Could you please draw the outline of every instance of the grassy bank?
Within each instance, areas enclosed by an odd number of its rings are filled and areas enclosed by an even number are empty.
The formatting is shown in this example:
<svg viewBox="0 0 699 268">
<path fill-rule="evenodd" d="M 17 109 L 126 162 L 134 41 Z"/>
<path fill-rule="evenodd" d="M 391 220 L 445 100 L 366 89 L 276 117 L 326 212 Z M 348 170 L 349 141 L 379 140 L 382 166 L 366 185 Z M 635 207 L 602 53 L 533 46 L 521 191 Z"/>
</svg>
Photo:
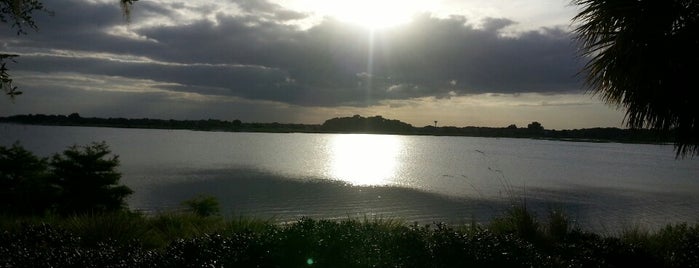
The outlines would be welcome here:
<svg viewBox="0 0 699 268">
<path fill-rule="evenodd" d="M 553 212 L 539 220 L 524 208 L 518 207 L 486 225 L 447 226 L 442 224 L 423 225 L 411 224 L 389 219 L 350 219 L 335 221 L 303 218 L 296 222 L 280 225 L 263 220 L 244 218 L 226 219 L 214 216 L 204 217 L 186 213 L 173 213 L 150 216 L 127 212 L 71 217 L 48 216 L 40 217 L 3 217 L 0 223 L 0 266 L 7 267 L 275 267 L 560 267 L 699 267 L 699 225 L 692 226 L 684 224 L 668 226 L 656 232 L 628 231 L 615 236 L 604 236 L 574 229 L 561 212 Z"/>
</svg>

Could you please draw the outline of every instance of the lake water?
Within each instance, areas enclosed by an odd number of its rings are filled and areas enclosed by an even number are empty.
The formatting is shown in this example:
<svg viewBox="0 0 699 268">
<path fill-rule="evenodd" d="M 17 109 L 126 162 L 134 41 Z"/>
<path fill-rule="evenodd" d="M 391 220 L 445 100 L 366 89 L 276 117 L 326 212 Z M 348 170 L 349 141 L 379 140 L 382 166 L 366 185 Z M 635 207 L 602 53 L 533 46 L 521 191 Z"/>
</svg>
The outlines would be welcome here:
<svg viewBox="0 0 699 268">
<path fill-rule="evenodd" d="M 544 216 L 549 208 L 563 208 L 585 229 L 609 233 L 636 227 L 654 229 L 669 223 L 699 223 L 699 159 L 675 160 L 672 145 L 660 145 L 571 142 L 523 139 L 345 134 L 298 134 L 242 133 L 74 127 L 33 126 L 0 124 L 0 145 L 9 145 L 18 140 L 28 149 L 43 157 L 64 150 L 67 146 L 105 140 L 121 161 L 122 181 L 136 192 L 127 200 L 131 208 L 149 212 L 176 209 L 182 201 L 200 194 L 218 196 L 225 214 L 254 216 L 277 221 L 292 221 L 304 216 L 333 219 L 375 217 L 394 218 L 425 223 L 439 222 L 456 223 L 484 222 L 498 215 L 514 201 L 524 200 L 538 215 Z"/>
</svg>

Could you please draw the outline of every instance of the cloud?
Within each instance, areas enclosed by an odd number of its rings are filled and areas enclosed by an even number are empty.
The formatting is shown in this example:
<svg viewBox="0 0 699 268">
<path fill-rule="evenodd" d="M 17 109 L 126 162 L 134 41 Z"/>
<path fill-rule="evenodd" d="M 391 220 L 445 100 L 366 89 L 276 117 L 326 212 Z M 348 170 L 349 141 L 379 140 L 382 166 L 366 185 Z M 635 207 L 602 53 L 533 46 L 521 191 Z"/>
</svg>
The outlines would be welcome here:
<svg viewBox="0 0 699 268">
<path fill-rule="evenodd" d="M 505 18 L 490 18 L 480 22 L 472 22 L 463 17 L 436 18 L 428 14 L 417 14 L 409 24 L 373 32 L 329 18 L 305 30 L 288 22 L 308 16 L 270 2 L 246 0 L 231 1 L 237 8 L 235 12 L 224 11 L 232 4 L 213 1 L 197 8 L 190 7 L 191 3 L 138 2 L 133 11 L 131 25 L 127 25 L 120 13 L 119 6 L 113 3 L 95 3 L 72 0 L 46 0 L 46 5 L 56 11 L 55 17 L 38 16 L 39 32 L 19 37 L 10 31 L 0 33 L 5 51 L 23 54 L 18 63 L 9 67 L 13 70 L 51 73 L 66 72 L 88 76 L 105 76 L 147 80 L 162 84 L 162 90 L 216 96 L 224 96 L 313 107 L 355 106 L 362 107 L 374 105 L 386 100 L 407 100 L 426 97 L 445 98 L 486 93 L 547 93 L 580 92 L 580 82 L 575 75 L 582 65 L 576 58 L 570 33 L 560 28 L 546 28 L 504 36 L 501 29 L 517 23 Z M 165 20 L 156 24 L 159 18 L 180 18 Z"/>
<path fill-rule="evenodd" d="M 517 23 L 509 19 L 503 18 L 486 18 L 482 23 L 482 27 L 485 31 L 490 32 L 496 32 L 501 30 L 508 26 L 510 26 Z"/>
<path fill-rule="evenodd" d="M 252 0 L 239 0 L 234 2 L 244 11 L 252 15 L 260 16 L 266 18 L 264 19 L 269 19 L 281 21 L 299 20 L 307 17 L 308 15 L 301 12 L 297 12 L 292 10 L 285 9 L 281 6 L 277 4 L 266 1 Z"/>
</svg>

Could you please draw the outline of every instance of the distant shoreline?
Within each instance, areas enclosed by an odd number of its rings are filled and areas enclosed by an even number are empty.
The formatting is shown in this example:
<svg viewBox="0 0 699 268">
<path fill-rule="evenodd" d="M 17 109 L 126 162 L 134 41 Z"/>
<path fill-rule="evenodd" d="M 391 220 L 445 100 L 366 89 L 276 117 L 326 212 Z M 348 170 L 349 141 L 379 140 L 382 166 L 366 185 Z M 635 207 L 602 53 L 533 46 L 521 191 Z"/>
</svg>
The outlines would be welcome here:
<svg viewBox="0 0 699 268">
<path fill-rule="evenodd" d="M 169 120 L 144 118 L 140 119 L 82 117 L 75 113 L 70 115 L 17 115 L 6 117 L 0 117 L 0 123 L 10 123 L 30 125 L 98 127 L 147 129 L 175 129 L 201 131 L 268 133 L 324 133 L 347 134 L 383 134 L 406 135 L 442 136 L 492 137 L 497 138 L 525 138 L 577 142 L 589 142 L 604 143 L 609 142 L 651 144 L 669 144 L 673 142 L 672 133 L 645 129 L 591 128 L 568 130 L 555 130 L 545 129 L 535 121 L 526 128 L 519 128 L 514 125 L 500 128 L 494 127 L 476 127 L 472 126 L 462 127 L 447 126 L 439 127 L 432 126 L 418 127 L 396 120 L 386 119 L 380 116 L 368 117 L 355 116 L 329 119 L 322 124 L 267 123 L 245 122 L 238 120 L 229 121 L 212 119 L 204 120 Z"/>
</svg>

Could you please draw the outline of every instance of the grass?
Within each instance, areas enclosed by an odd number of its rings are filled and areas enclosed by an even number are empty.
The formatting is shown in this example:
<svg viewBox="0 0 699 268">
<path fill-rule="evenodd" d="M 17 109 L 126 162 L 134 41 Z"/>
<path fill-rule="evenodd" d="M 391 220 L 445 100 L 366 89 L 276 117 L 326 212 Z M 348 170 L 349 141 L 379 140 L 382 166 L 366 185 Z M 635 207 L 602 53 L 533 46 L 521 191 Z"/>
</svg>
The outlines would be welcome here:
<svg viewBox="0 0 699 268">
<path fill-rule="evenodd" d="M 50 215 L 42 217 L 1 217 L 0 224 L 0 266 L 7 267 L 53 266 L 58 267 L 196 267 L 210 266 L 217 267 L 507 267 L 629 267 L 633 266 L 654 267 L 699 267 L 699 225 L 682 224 L 669 226 L 655 232 L 632 229 L 615 236 L 603 236 L 573 228 L 565 214 L 560 211 L 551 211 L 542 221 L 523 206 L 513 206 L 510 210 L 488 224 L 451 226 L 443 224 L 422 225 L 405 223 L 399 220 L 375 218 L 332 220 L 301 219 L 293 223 L 275 224 L 269 221 L 243 217 L 225 218 L 218 216 L 205 217 L 194 213 L 167 213 L 151 216 L 130 212 L 64 217 Z"/>
</svg>

